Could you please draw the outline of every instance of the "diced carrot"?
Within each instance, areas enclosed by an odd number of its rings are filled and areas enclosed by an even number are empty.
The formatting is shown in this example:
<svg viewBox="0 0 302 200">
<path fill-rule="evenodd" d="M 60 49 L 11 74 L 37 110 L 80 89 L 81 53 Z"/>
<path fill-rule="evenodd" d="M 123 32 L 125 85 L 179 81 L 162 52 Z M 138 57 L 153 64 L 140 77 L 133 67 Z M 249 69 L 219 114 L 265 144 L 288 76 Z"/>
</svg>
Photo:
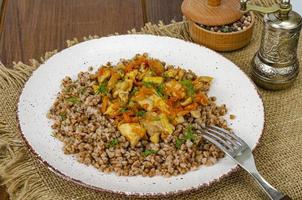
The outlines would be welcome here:
<svg viewBox="0 0 302 200">
<path fill-rule="evenodd" d="M 123 122 L 128 123 L 138 122 L 139 120 L 138 118 L 134 116 L 134 112 L 130 111 L 126 111 L 128 112 L 124 112 L 122 116 L 123 116 Z"/>
<path fill-rule="evenodd" d="M 164 67 L 160 61 L 156 60 L 154 60 L 150 59 L 149 61 L 148 59 L 148 64 L 152 71 L 154 71 L 157 75 L 161 75 L 164 71 Z"/>
<path fill-rule="evenodd" d="M 189 105 L 184 108 L 184 110 L 189 111 L 191 111 L 197 109 L 198 105 L 197 103 L 193 103 Z"/>
<path fill-rule="evenodd" d="M 137 68 L 139 68 L 142 63 L 146 63 L 146 57 L 144 56 L 139 56 L 137 57 L 136 58 L 136 59 L 128 63 L 125 68 L 125 72 L 127 73 Z"/>
<path fill-rule="evenodd" d="M 132 71 L 134 67 L 134 64 L 135 63 L 131 62 L 127 64 L 125 68 L 125 73 L 131 72 Z"/>
<path fill-rule="evenodd" d="M 143 104 L 142 106 L 146 111 L 149 105 L 147 104 Z"/>
<path fill-rule="evenodd" d="M 175 91 L 174 92 L 174 93 L 177 98 L 177 99 L 181 99 L 185 97 L 185 92 L 182 90 L 177 90 Z"/>
<path fill-rule="evenodd" d="M 191 111 L 187 110 L 182 110 L 178 112 L 177 111 L 176 115 L 181 116 L 183 116 L 189 113 Z"/>
<path fill-rule="evenodd" d="M 176 106 L 171 106 L 170 108 L 170 112 L 173 117 L 174 117 L 181 114 L 184 110 L 181 106 L 174 107 Z"/>
<path fill-rule="evenodd" d="M 175 97 L 171 97 L 167 100 L 167 104 L 172 107 L 175 103 L 175 101 L 176 103 L 178 99 Z"/>
<path fill-rule="evenodd" d="M 140 65 L 147 62 L 147 60 L 145 56 L 140 56 L 136 57 L 136 59 L 134 61 L 137 67 L 138 66 L 139 68 Z"/>
<path fill-rule="evenodd" d="M 154 92 L 151 88 L 143 87 L 136 93 L 135 99 L 138 100 L 142 100 L 151 95 L 155 93 Z"/>
<path fill-rule="evenodd" d="M 123 112 L 123 118 L 124 122 L 129 123 L 131 122 L 131 119 L 129 113 L 125 112 L 124 114 Z"/>
<path fill-rule="evenodd" d="M 140 91 L 145 95 L 148 96 L 148 95 L 152 95 L 154 92 L 151 88 L 143 87 L 142 88 Z"/>
<path fill-rule="evenodd" d="M 106 69 L 103 67 L 99 69 L 98 74 L 100 76 L 102 76 L 105 72 Z"/>
<path fill-rule="evenodd" d="M 202 101 L 203 97 L 199 92 L 198 94 L 196 94 L 193 100 L 194 100 L 194 102 L 200 103 Z"/>
<path fill-rule="evenodd" d="M 200 92 L 201 93 L 196 94 L 194 101 L 202 105 L 207 105 L 208 103 L 208 99 L 204 94 Z"/>
</svg>

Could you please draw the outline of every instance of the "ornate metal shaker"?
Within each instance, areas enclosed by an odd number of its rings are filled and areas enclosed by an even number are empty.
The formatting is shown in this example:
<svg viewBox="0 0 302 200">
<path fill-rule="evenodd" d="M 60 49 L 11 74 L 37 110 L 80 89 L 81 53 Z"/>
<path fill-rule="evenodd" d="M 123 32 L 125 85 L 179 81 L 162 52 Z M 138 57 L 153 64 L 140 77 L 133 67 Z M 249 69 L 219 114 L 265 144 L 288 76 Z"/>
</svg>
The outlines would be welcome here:
<svg viewBox="0 0 302 200">
<path fill-rule="evenodd" d="M 300 32 L 302 24 L 302 19 L 300 15 L 292 10 L 292 7 L 289 0 L 281 0 L 281 3 L 268 7 L 263 7 L 249 4 L 247 0 L 240 0 L 242 11 L 254 11 L 264 13 L 264 24 L 260 49 L 255 55 L 252 61 L 252 78 L 257 85 L 266 89 L 275 90 L 279 90 L 284 89 L 292 85 L 292 84 L 297 77 L 299 72 L 299 62 L 297 56 L 297 51 Z"/>
</svg>

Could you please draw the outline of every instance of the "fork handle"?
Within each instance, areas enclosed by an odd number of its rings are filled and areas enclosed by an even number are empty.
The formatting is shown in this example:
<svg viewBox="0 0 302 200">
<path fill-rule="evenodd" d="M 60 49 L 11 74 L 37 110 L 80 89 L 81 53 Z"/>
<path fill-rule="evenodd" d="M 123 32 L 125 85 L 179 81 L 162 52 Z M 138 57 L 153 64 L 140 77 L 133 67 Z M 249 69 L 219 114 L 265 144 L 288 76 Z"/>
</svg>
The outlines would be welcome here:
<svg viewBox="0 0 302 200">
<path fill-rule="evenodd" d="M 291 200 L 291 198 L 287 195 L 285 195 L 277 190 L 272 186 L 257 172 L 252 172 L 251 174 L 255 179 L 257 182 L 267 194 L 272 200 Z"/>
</svg>

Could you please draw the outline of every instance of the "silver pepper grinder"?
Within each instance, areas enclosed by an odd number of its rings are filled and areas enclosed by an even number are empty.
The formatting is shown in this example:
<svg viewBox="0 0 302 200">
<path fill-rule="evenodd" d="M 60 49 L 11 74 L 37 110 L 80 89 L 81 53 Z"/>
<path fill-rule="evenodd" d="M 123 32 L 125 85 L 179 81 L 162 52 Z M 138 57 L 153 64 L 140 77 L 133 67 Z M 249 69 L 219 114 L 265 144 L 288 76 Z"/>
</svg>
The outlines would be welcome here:
<svg viewBox="0 0 302 200">
<path fill-rule="evenodd" d="M 240 0 L 241 10 L 245 12 L 250 11 L 256 11 L 264 14 L 264 25 L 260 49 L 255 55 L 252 61 L 252 78 L 257 85 L 266 89 L 275 90 L 279 90 L 287 88 L 292 85 L 299 73 L 299 62 L 297 56 L 297 50 L 301 27 L 302 23 L 302 19 L 300 15 L 292 10 L 292 7 L 289 0 L 281 0 L 280 4 L 276 4 L 270 7 L 264 7 L 253 5 L 248 2 L 250 0 Z"/>
</svg>

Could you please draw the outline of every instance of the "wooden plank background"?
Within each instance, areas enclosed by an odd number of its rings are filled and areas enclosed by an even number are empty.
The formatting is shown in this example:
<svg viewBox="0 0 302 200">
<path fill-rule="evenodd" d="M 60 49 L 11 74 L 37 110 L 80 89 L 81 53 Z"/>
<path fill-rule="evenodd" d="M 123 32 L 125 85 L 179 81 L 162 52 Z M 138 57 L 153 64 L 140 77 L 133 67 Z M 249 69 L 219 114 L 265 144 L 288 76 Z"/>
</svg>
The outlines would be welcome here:
<svg viewBox="0 0 302 200">
<path fill-rule="evenodd" d="M 41 56 L 46 51 L 63 48 L 66 40 L 75 37 L 82 37 L 91 34 L 105 35 L 117 32 L 121 34 L 132 28 L 141 28 L 144 24 L 143 16 L 146 15 L 146 21 L 150 21 L 156 23 L 160 20 L 169 23 L 172 19 L 177 20 L 181 20 L 182 16 L 180 11 L 180 7 L 182 0 L 145 0 L 146 10 L 143 9 L 141 1 L 137 0 L 42 0 L 4 0 L 5 4 L 4 17 L 1 29 L 0 46 L 0 61 L 7 65 L 14 61 L 22 60 L 27 63 L 29 58 L 36 58 Z"/>
<path fill-rule="evenodd" d="M 133 28 L 139 28 L 143 26 L 146 21 L 156 23 L 161 20 L 168 24 L 172 19 L 177 21 L 182 19 L 182 15 L 180 11 L 181 0 L 84 0 L 0 0 L 0 62 L 9 67 L 13 61 L 22 61 L 28 64 L 28 59 L 33 58 L 38 58 L 48 51 L 55 49 L 62 49 L 65 45 L 65 41 L 74 37 L 82 38 L 84 36 L 97 34 L 102 36 L 117 32 L 122 34 Z M 5 187 L 0 187 L 0 200 L 7 200 L 8 196 L 5 191 Z"/>
</svg>

